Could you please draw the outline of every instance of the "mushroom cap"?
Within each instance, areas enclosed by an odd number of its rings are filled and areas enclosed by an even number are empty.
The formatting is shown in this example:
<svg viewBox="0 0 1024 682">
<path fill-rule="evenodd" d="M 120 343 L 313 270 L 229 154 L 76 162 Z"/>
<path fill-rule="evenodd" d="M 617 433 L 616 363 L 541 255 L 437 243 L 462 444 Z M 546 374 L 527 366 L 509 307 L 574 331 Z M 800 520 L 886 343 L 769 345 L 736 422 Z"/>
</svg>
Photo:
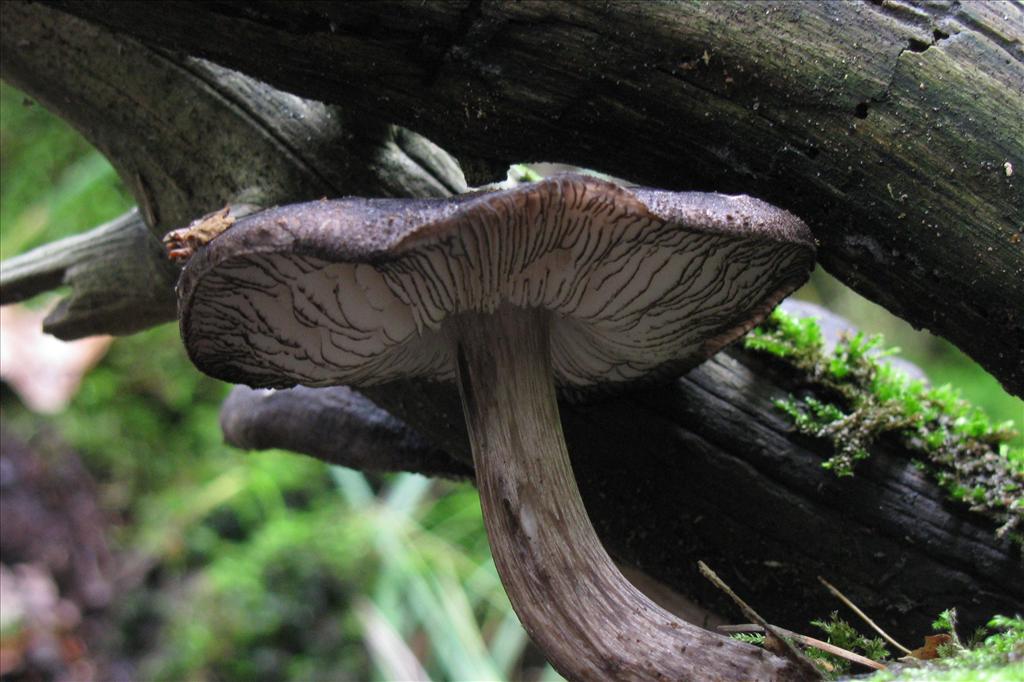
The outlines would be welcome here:
<svg viewBox="0 0 1024 682">
<path fill-rule="evenodd" d="M 197 252 L 185 267 L 178 285 L 181 333 L 191 359 L 203 371 L 222 380 L 258 387 L 367 385 L 414 377 L 449 381 L 454 375 L 451 352 L 440 327 L 447 317 L 470 311 L 487 312 L 502 305 L 550 309 L 552 360 L 556 384 L 565 395 L 574 396 L 686 372 L 753 327 L 785 296 L 805 281 L 814 261 L 814 240 L 808 228 L 792 214 L 750 197 L 623 187 L 587 176 L 563 175 L 502 191 L 462 195 L 447 199 L 347 199 L 317 201 L 267 210 L 241 220 Z"/>
</svg>

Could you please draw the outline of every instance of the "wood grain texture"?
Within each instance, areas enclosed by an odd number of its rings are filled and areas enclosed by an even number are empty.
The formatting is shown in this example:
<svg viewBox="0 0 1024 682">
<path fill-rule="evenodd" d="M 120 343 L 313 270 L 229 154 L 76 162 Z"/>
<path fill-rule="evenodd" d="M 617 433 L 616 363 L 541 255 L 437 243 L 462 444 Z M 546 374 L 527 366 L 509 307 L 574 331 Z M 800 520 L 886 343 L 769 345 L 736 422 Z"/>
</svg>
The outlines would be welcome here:
<svg viewBox="0 0 1024 682">
<path fill-rule="evenodd" d="M 418 136 L 381 121 L 358 122 L 344 110 L 275 90 L 266 84 L 214 64 L 152 47 L 36 3 L 3 3 L 0 45 L 4 52 L 2 76 L 75 127 L 108 158 L 135 197 L 145 220 L 157 237 L 234 201 L 265 206 L 282 202 L 350 194 L 382 196 L 441 196 L 466 189 L 456 165 L 444 152 Z"/>
<path fill-rule="evenodd" d="M 599 542 L 582 503 L 562 434 L 552 378 L 548 312 L 503 307 L 491 314 L 467 314 L 452 318 L 445 326 L 457 360 L 459 383 L 487 531 L 498 572 L 521 623 L 555 668 L 570 680 L 757 680 L 808 679 L 793 665 L 766 652 L 685 623 L 649 600 L 621 575 Z"/>
<path fill-rule="evenodd" d="M 509 161 L 556 160 L 591 167 L 654 186 L 753 194 L 792 211 L 808 223 L 821 243 L 820 260 L 833 275 L 908 321 L 950 339 L 997 376 L 1012 393 L 1024 392 L 1024 220 L 1024 117 L 1024 10 L 1012 3 L 902 2 L 597 2 L 309 3 L 163 3 L 158 7 L 106 2 L 54 3 L 58 7 L 130 33 L 144 41 L 203 55 L 307 97 L 343 103 L 366 117 L 384 117 L 423 133 L 457 155 L 485 168 L 503 168 Z"/>
<path fill-rule="evenodd" d="M 0 270 L 0 304 L 14 303 L 60 286 L 70 286 L 73 293 L 60 301 L 43 321 L 43 330 L 62 339 L 74 339 L 96 334 L 128 334 L 146 329 L 176 316 L 176 302 L 172 294 L 178 274 L 177 269 L 167 260 L 163 247 L 150 231 L 138 211 L 134 209 L 124 215 L 94 229 L 41 247 L 4 261 Z"/>
</svg>

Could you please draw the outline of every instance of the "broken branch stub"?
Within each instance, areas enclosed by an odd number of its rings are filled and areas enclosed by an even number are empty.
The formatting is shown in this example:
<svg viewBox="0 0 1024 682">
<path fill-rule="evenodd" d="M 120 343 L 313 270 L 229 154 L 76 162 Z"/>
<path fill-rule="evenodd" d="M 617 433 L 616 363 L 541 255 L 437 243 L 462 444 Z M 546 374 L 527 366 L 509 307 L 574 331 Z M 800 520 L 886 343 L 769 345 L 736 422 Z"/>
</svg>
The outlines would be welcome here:
<svg viewBox="0 0 1024 682">
<path fill-rule="evenodd" d="M 178 270 L 168 261 L 160 244 L 148 228 L 137 210 L 133 210 L 90 231 L 54 242 L 4 261 L 0 270 L 0 304 L 14 303 L 61 286 L 71 286 L 71 293 L 57 304 L 43 321 L 43 330 L 64 340 L 75 339 L 97 334 L 130 334 L 176 318 L 176 304 L 172 289 Z"/>
</svg>

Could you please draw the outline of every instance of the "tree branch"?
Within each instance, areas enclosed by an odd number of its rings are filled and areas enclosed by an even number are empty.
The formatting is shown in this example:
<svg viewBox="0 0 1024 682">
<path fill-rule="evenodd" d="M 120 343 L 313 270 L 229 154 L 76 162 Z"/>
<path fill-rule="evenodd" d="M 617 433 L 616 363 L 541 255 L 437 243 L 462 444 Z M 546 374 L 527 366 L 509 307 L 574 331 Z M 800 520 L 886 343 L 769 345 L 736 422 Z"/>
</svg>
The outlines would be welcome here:
<svg viewBox="0 0 1024 682">
<path fill-rule="evenodd" d="M 96 334 L 130 334 L 176 317 L 176 302 L 173 291 L 178 271 L 168 260 L 160 243 L 147 228 L 138 211 L 134 209 L 120 217 L 85 233 L 60 240 L 4 261 L 0 270 L 0 304 L 14 303 L 62 285 L 70 285 L 73 291 L 50 312 L 43 322 L 43 330 L 63 339 L 73 339 Z"/>
<path fill-rule="evenodd" d="M 346 387 L 338 387 L 328 390 L 299 387 L 286 391 L 257 390 L 237 385 L 222 406 L 220 419 L 226 442 L 238 448 L 257 450 L 283 447 L 293 451 L 310 455 L 333 464 L 372 472 L 411 471 L 427 475 L 461 479 L 473 478 L 472 467 L 428 445 L 418 434 L 363 396 Z"/>
</svg>

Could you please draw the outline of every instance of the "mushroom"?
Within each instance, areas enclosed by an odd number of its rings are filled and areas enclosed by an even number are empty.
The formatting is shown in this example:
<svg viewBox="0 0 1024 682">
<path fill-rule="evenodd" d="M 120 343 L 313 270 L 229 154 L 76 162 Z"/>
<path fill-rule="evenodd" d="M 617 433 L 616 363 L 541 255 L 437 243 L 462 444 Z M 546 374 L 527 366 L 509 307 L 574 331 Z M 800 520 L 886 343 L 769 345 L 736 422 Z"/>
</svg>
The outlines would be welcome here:
<svg viewBox="0 0 1024 682">
<path fill-rule="evenodd" d="M 243 219 L 197 251 L 183 271 L 178 288 L 181 334 L 193 363 L 213 377 L 257 387 L 372 385 L 408 377 L 457 382 L 463 404 L 486 528 L 499 574 L 523 625 L 557 670 L 570 679 L 699 679 L 794 676 L 794 664 L 677 619 L 642 595 L 616 569 L 591 526 L 575 482 L 560 425 L 555 387 L 567 398 L 580 399 L 682 374 L 746 332 L 806 278 L 814 260 L 814 240 L 805 225 L 791 214 L 749 197 L 622 187 L 586 176 L 564 175 L 502 191 L 433 200 L 351 198 L 280 207 Z"/>
</svg>

